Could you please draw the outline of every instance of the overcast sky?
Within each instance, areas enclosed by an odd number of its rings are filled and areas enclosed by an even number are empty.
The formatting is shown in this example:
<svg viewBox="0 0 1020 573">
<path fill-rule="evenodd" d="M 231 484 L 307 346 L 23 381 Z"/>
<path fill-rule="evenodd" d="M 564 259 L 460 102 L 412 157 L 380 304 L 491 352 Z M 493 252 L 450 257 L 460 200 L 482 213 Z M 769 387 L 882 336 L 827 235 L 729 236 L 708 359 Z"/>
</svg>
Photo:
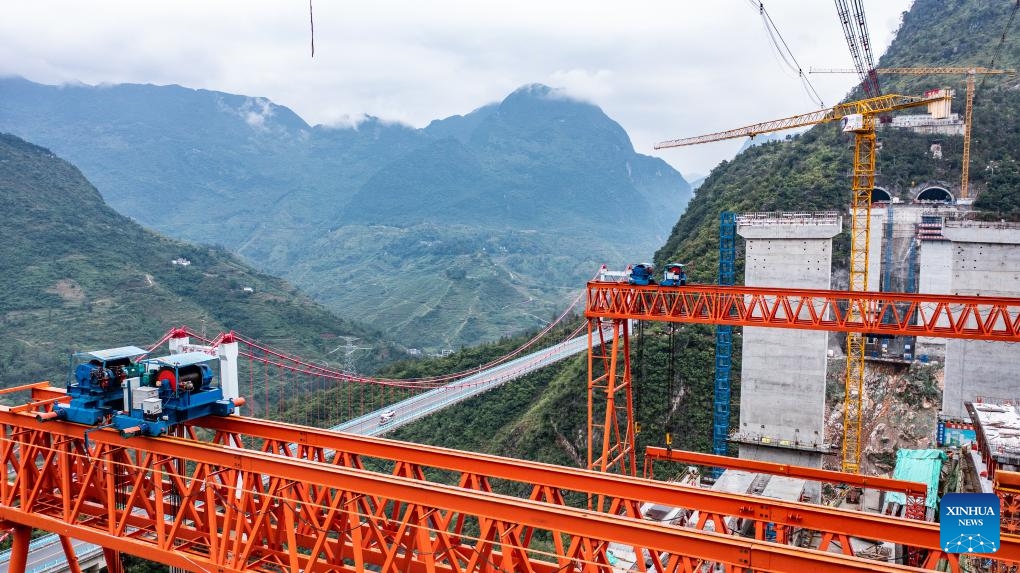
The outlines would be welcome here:
<svg viewBox="0 0 1020 573">
<path fill-rule="evenodd" d="M 310 123 L 336 124 L 355 121 L 365 114 L 422 127 L 433 119 L 463 113 L 502 98 L 524 83 L 545 83 L 597 104 L 628 131 L 638 152 L 661 156 L 684 174 L 706 173 L 719 161 L 733 156 L 741 140 L 656 152 L 651 147 L 658 141 L 722 130 L 817 109 L 796 77 L 774 52 L 757 10 L 749 0 L 647 0 L 607 2 L 600 0 L 483 1 L 451 0 L 353 2 L 314 0 L 315 57 L 311 59 L 308 3 L 304 0 L 188 0 L 127 2 L 34 0 L 6 2 L 0 24 L 0 75 L 19 75 L 38 82 L 131 83 L 173 84 L 264 97 L 294 110 Z M 770 0 L 764 5 L 805 72 L 811 67 L 848 67 L 852 63 L 833 2 L 826 0 Z M 864 0 L 876 58 L 886 49 L 910 0 Z M 809 75 L 827 107 L 838 102 L 854 84 L 854 76 Z"/>
</svg>

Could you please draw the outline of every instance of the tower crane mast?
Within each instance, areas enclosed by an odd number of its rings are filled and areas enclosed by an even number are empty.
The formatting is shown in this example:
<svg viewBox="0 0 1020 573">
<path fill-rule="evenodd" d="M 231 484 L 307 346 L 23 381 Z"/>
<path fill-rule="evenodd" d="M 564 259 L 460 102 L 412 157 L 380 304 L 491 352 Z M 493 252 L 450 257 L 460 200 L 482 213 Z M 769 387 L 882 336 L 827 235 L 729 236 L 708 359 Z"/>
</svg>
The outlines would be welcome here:
<svg viewBox="0 0 1020 573">
<path fill-rule="evenodd" d="M 911 96 L 892 94 L 839 104 L 833 107 L 808 113 L 701 136 L 664 141 L 656 145 L 654 149 L 661 149 L 693 145 L 819 124 L 840 121 L 844 130 L 855 134 L 851 208 L 851 250 L 849 280 L 849 291 L 867 291 L 869 250 L 871 195 L 874 188 L 876 153 L 875 121 L 877 116 L 903 109 L 924 106 L 937 113 L 949 107 L 945 104 L 951 96 L 947 89 L 922 96 Z M 847 334 L 847 355 L 845 375 L 844 430 L 842 453 L 842 470 L 856 474 L 860 470 L 862 413 L 864 382 L 864 333 L 852 332 Z M 851 313 L 859 312 L 852 308 Z"/>
</svg>

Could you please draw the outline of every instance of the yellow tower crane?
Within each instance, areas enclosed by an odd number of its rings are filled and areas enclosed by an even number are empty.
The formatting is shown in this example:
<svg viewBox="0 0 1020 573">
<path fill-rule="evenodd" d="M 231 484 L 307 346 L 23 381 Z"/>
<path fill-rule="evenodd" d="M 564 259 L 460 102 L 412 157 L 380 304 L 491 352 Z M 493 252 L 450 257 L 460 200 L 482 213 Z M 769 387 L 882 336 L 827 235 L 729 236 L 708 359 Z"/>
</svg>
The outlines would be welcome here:
<svg viewBox="0 0 1020 573">
<path fill-rule="evenodd" d="M 969 198 L 969 173 L 971 134 L 974 96 L 976 75 L 1016 75 L 1016 69 L 992 69 L 980 67 L 912 67 L 906 68 L 888 67 L 874 70 L 879 74 L 920 75 L 945 74 L 967 75 L 963 149 L 961 183 L 959 197 L 963 199 Z M 856 73 L 855 69 L 812 69 L 810 73 Z"/>
<path fill-rule="evenodd" d="M 874 186 L 876 155 L 875 121 L 877 116 L 898 110 L 928 105 L 929 113 L 938 118 L 947 117 L 951 95 L 950 90 L 941 90 L 922 96 L 909 96 L 893 94 L 839 104 L 831 108 L 711 134 L 661 142 L 654 149 L 678 147 L 749 136 L 824 123 L 840 121 L 844 131 L 855 133 L 855 143 L 852 181 L 851 222 L 850 291 L 866 291 L 868 283 L 868 248 L 870 232 L 871 197 Z M 842 450 L 842 471 L 858 473 L 860 469 L 862 408 L 864 385 L 864 344 L 862 333 L 850 332 L 847 336 L 847 350 L 844 413 L 844 432 Z M 851 306 L 849 313 L 853 319 L 858 311 Z"/>
</svg>

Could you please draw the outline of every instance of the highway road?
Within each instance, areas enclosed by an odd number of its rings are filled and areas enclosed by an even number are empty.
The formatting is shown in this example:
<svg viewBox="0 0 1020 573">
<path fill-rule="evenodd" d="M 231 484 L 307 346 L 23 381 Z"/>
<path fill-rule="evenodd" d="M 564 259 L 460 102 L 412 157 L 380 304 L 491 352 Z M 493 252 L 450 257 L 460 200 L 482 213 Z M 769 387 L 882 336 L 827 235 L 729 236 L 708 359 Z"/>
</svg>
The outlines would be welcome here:
<svg viewBox="0 0 1020 573">
<path fill-rule="evenodd" d="M 586 334 L 531 353 L 462 379 L 367 414 L 331 428 L 332 430 L 368 436 L 378 436 L 467 399 L 495 388 L 507 382 L 586 350 L 588 346 Z M 57 535 L 48 535 L 35 540 L 30 548 L 26 573 L 55 573 L 69 571 Z M 73 544 L 80 563 L 95 559 L 102 554 L 102 547 L 75 540 Z M 0 552 L 0 573 L 8 573 L 10 551 Z M 390 409 L 395 413 L 388 423 L 380 424 L 380 417 Z M 612 336 L 612 329 L 605 332 L 607 338 Z"/>
<path fill-rule="evenodd" d="M 66 560 L 57 535 L 48 535 L 32 541 L 30 545 L 25 569 L 26 573 L 56 573 L 62 571 L 68 571 Z M 84 569 L 98 561 L 101 566 L 105 566 L 102 547 L 94 544 L 73 540 L 73 544 L 80 565 Z M 7 572 L 10 555 L 10 550 L 0 553 L 2 571 Z"/>
<path fill-rule="evenodd" d="M 507 382 L 586 350 L 588 346 L 586 334 L 526 355 L 471 376 L 369 413 L 331 428 L 332 430 L 369 436 L 378 436 L 457 403 L 495 388 Z M 392 410 L 393 415 L 388 422 L 382 424 L 382 415 Z M 612 330 L 607 330 L 606 337 L 612 337 Z"/>
</svg>

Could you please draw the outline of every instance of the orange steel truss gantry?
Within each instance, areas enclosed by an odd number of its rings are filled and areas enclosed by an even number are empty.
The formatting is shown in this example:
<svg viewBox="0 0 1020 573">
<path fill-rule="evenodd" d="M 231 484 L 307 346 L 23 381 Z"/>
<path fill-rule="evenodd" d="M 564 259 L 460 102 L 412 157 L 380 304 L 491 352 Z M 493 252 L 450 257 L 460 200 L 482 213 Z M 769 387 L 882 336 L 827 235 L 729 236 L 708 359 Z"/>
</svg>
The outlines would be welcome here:
<svg viewBox="0 0 1020 573">
<path fill-rule="evenodd" d="M 995 472 L 993 486 L 994 492 L 999 496 L 1001 505 L 1000 519 L 1002 533 L 1007 533 L 1014 536 L 1020 535 L 1020 473 L 1001 470 Z"/>
<path fill-rule="evenodd" d="M 851 249 L 849 265 L 849 291 L 862 292 L 868 289 L 868 250 L 870 231 L 871 196 L 874 189 L 877 145 L 875 127 L 876 117 L 890 112 L 926 105 L 932 110 L 948 114 L 948 103 L 951 96 L 948 92 L 934 91 L 922 96 L 910 96 L 891 94 L 838 104 L 830 108 L 781 119 L 764 122 L 712 134 L 665 141 L 656 145 L 655 149 L 686 146 L 740 137 L 753 137 L 759 134 L 838 121 L 842 123 L 844 131 L 854 133 L 855 137 L 850 206 L 851 222 L 850 235 Z M 860 467 L 860 449 L 864 379 L 864 340 L 860 332 L 848 331 L 846 340 L 847 352 L 845 373 L 844 428 L 842 448 L 842 470 L 857 473 Z M 852 305 L 849 311 L 853 314 L 856 310 Z"/>
<path fill-rule="evenodd" d="M 332 571 L 437 572 L 498 571 L 505 572 L 612 571 L 613 547 L 634 550 L 639 571 L 690 572 L 714 562 L 726 571 L 906 571 L 905 566 L 854 558 L 848 538 L 857 535 L 902 544 L 925 553 L 924 567 L 959 569 L 957 557 L 940 552 L 938 525 L 820 506 L 728 494 L 643 479 L 365 437 L 241 417 L 210 417 L 194 421 L 173 438 L 123 437 L 113 430 L 38 419 L 66 396 L 63 391 L 42 383 L 3 391 L 28 395 L 20 406 L 0 408 L 0 451 L 8 476 L 0 482 L 0 519 L 15 532 L 10 571 L 24 573 L 30 528 L 39 528 L 102 545 L 113 559 L 120 550 L 195 572 L 289 571 L 306 573 Z M 639 519 L 641 501 L 697 510 L 695 529 Z M 817 531 L 830 540 L 828 552 L 785 546 L 794 528 Z M 997 559 L 1020 562 L 1020 538 L 1004 537 Z M 755 539 L 726 535 L 733 518 L 745 521 L 757 535 Z M 782 530 L 778 544 L 763 541 L 767 522 Z"/>
<path fill-rule="evenodd" d="M 651 478 L 655 461 L 739 470 L 762 474 L 776 475 L 846 486 L 877 489 L 886 492 L 895 492 L 904 494 L 906 501 L 904 516 L 909 519 L 925 519 L 925 502 L 928 494 L 926 484 L 876 476 L 870 476 L 764 461 L 736 458 L 688 451 L 649 446 L 644 451 L 644 476 Z"/>
<path fill-rule="evenodd" d="M 894 335 L 946 337 L 1020 343 L 1020 298 L 788 289 L 736 286 L 691 285 L 675 287 L 633 285 L 616 282 L 593 281 L 588 283 L 585 315 L 589 322 L 589 372 L 588 382 L 589 468 L 636 475 L 634 443 L 636 427 L 633 415 L 628 322 L 637 320 L 803 329 Z M 606 325 L 612 325 L 616 335 L 612 340 L 596 338 Z"/>
<path fill-rule="evenodd" d="M 641 320 L 871 333 L 898 336 L 925 336 L 1011 342 L 1020 342 L 1020 298 L 876 292 L 854 292 L 812 289 L 784 289 L 763 287 L 696 285 L 674 287 L 629 285 L 624 283 L 592 281 L 588 283 L 585 316 L 590 319 Z"/>
</svg>

